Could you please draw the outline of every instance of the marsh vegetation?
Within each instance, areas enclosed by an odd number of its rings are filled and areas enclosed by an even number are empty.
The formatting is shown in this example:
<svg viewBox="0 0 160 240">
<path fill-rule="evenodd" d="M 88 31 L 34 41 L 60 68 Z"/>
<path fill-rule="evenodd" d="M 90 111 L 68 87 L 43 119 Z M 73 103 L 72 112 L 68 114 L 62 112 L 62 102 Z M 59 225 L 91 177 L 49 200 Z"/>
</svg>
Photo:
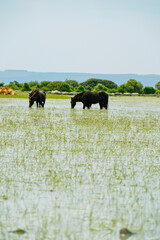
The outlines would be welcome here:
<svg viewBox="0 0 160 240">
<path fill-rule="evenodd" d="M 0 166 L 1 170 L 0 179 L 0 239 L 13 239 L 48 240 L 53 239 L 62 240 L 119 239 L 119 229 L 125 227 L 138 234 L 132 236 L 132 240 L 153 239 L 160 239 L 160 230 L 159 226 L 160 216 L 159 204 L 160 200 L 160 180 L 159 176 L 160 168 L 160 99 L 145 97 L 110 97 L 108 110 L 100 110 L 98 105 L 94 105 L 90 110 L 82 110 L 82 105 L 78 103 L 76 109 L 70 109 L 70 99 L 47 99 L 45 109 L 28 108 L 28 99 L 0 98 Z M 17 228 L 25 231 L 23 235 L 15 234 Z"/>
</svg>

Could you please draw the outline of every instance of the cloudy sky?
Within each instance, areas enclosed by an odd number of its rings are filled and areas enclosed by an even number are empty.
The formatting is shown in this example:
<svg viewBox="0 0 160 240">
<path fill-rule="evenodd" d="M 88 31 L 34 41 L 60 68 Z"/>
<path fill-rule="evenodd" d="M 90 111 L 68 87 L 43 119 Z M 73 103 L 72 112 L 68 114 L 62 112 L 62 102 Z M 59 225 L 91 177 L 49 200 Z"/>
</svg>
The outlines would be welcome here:
<svg viewBox="0 0 160 240">
<path fill-rule="evenodd" d="M 0 0 L 0 71 L 7 69 L 25 69 L 30 71 L 51 72 L 62 72 L 113 73 L 160 74 L 160 0 Z"/>
</svg>

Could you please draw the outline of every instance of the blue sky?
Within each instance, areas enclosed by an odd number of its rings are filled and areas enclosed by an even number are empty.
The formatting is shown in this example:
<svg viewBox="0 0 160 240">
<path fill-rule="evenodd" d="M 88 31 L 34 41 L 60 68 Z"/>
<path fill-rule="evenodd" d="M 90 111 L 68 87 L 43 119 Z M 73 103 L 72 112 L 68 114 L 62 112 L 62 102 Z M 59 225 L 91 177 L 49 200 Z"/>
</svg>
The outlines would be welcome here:
<svg viewBox="0 0 160 240">
<path fill-rule="evenodd" d="M 0 41 L 0 71 L 7 69 L 24 69 L 32 71 L 49 72 L 75 72 L 98 73 L 113 73 L 160 74 L 160 0 L 0 0 L 0 30 L 1 34 Z"/>
</svg>

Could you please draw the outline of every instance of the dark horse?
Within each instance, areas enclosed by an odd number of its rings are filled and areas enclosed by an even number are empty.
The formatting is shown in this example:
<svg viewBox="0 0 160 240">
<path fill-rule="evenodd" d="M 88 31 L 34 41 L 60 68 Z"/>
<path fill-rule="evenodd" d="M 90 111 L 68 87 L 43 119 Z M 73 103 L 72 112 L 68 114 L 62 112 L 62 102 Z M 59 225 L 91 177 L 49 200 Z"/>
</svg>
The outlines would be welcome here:
<svg viewBox="0 0 160 240">
<path fill-rule="evenodd" d="M 37 88 L 33 90 L 29 95 L 29 107 L 31 107 L 34 103 L 36 101 L 37 108 L 42 106 L 43 108 L 45 103 L 46 97 L 46 93 L 41 91 Z"/>
<path fill-rule="evenodd" d="M 74 108 L 76 104 L 76 102 L 82 102 L 83 104 L 83 108 L 84 110 L 86 106 L 89 109 L 93 103 L 94 104 L 99 103 L 100 109 L 104 108 L 103 107 L 106 109 L 108 108 L 108 95 L 107 93 L 103 91 L 95 92 L 87 91 L 83 91 L 85 92 L 82 92 L 78 94 L 71 98 L 71 108 Z"/>
</svg>

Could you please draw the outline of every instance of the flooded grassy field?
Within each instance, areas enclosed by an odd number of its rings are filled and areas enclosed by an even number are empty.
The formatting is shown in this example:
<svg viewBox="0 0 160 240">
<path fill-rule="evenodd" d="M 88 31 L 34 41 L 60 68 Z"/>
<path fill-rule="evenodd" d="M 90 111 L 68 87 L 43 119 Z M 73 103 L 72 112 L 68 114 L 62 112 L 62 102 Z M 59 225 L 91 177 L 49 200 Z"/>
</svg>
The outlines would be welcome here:
<svg viewBox="0 0 160 240">
<path fill-rule="evenodd" d="M 160 98 L 152 97 L 110 97 L 108 110 L 100 110 L 98 105 L 94 105 L 90 110 L 83 110 L 81 102 L 77 104 L 75 109 L 70 109 L 70 99 L 47 99 L 45 109 L 28 108 L 28 99 L 0 99 L 0 167 L 1 171 L 0 178 L 0 239 L 15 240 L 19 239 L 42 240 L 116 240 L 120 239 L 119 232 L 121 228 L 125 227 L 136 234 L 129 238 L 129 240 L 156 240 L 160 239 L 160 146 Z M 26 232 L 13 232 L 18 229 L 22 229 Z"/>
</svg>

